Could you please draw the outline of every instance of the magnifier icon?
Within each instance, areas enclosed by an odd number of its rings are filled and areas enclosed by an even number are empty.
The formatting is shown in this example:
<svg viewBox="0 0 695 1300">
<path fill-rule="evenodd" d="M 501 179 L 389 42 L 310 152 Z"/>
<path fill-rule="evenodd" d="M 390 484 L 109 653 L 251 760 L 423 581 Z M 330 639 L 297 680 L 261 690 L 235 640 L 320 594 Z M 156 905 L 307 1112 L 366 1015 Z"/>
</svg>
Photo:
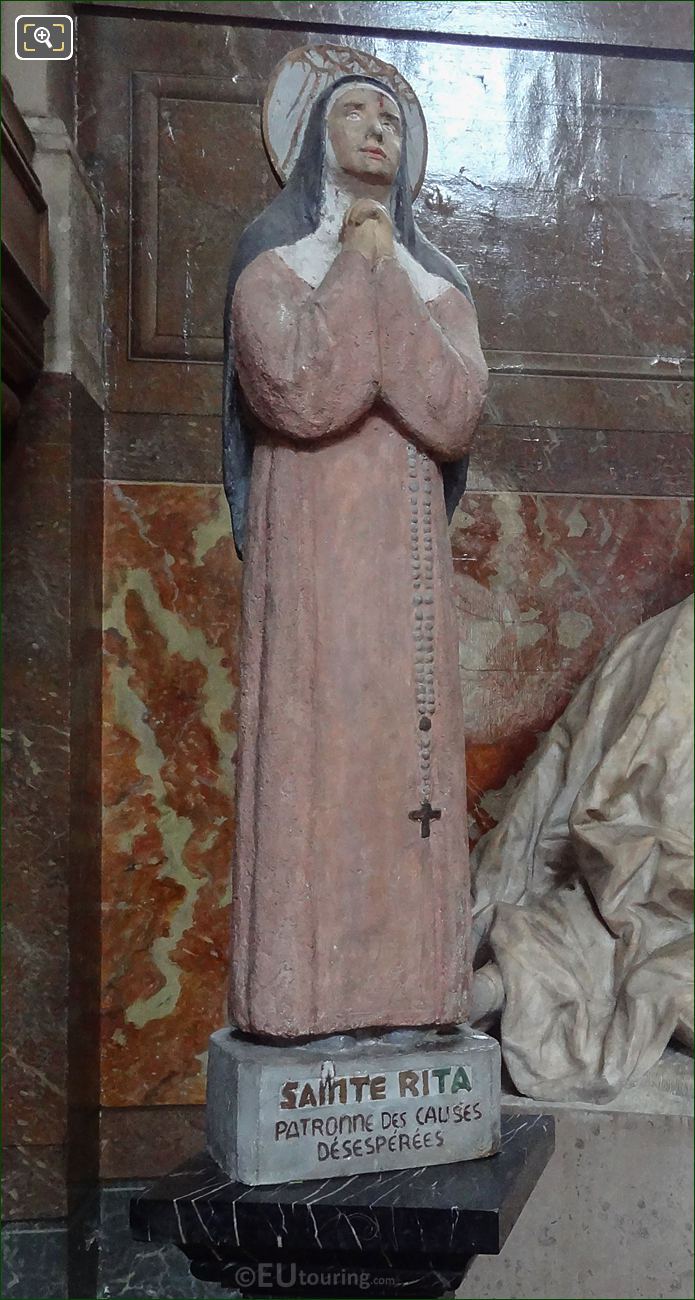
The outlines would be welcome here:
<svg viewBox="0 0 695 1300">
<path fill-rule="evenodd" d="M 53 49 L 50 38 L 50 31 L 45 27 L 37 27 L 34 32 L 34 39 L 39 43 L 46 45 L 49 49 Z"/>
</svg>

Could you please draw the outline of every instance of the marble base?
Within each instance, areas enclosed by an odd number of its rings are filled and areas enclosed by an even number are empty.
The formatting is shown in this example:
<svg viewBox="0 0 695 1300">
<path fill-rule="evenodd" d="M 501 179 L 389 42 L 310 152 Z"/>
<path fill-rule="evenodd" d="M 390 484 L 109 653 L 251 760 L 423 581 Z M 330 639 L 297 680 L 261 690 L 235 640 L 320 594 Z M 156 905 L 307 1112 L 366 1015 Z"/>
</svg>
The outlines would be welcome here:
<svg viewBox="0 0 695 1300">
<path fill-rule="evenodd" d="M 391 1296 L 444 1297 L 457 1288 L 475 1254 L 498 1254 L 555 1149 L 553 1121 L 547 1116 L 504 1117 L 499 1152 L 492 1159 L 412 1170 L 356 1176 L 346 1171 L 342 1178 L 252 1188 L 229 1180 L 207 1154 L 191 1161 L 131 1201 L 131 1231 L 139 1242 L 174 1244 L 187 1254 L 193 1274 L 249 1296 Z"/>
<path fill-rule="evenodd" d="M 36 1300 L 63 1300 L 70 1295 L 68 1284 L 68 1231 L 66 1219 L 4 1223 L 2 1231 L 1 1287 L 0 1292 L 4 1300 L 26 1300 L 29 1296 Z"/>
<path fill-rule="evenodd" d="M 233 1179 L 254 1186 L 299 1179 L 326 1179 L 479 1159 L 496 1153 L 500 1139 L 500 1052 L 496 1040 L 465 1026 L 450 1031 L 406 1030 L 377 1035 L 344 1035 L 281 1046 L 259 1043 L 227 1028 L 212 1035 L 208 1048 L 207 1146 L 215 1161 Z"/>
</svg>

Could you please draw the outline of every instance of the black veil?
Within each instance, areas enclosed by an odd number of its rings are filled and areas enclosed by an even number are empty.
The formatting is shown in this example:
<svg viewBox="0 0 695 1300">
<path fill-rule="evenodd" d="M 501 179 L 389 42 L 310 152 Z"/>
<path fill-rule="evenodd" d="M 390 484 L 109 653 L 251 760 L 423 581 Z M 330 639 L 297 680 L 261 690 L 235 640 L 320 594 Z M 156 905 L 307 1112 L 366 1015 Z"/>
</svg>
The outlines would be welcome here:
<svg viewBox="0 0 695 1300">
<path fill-rule="evenodd" d="M 325 158 L 325 120 L 328 101 L 341 86 L 356 82 L 370 84 L 394 97 L 389 86 L 373 78 L 362 75 L 347 75 L 333 81 L 317 98 L 311 109 L 298 159 L 284 188 L 263 212 L 250 223 L 239 240 L 230 268 L 224 314 L 223 425 L 223 482 L 230 509 L 237 554 L 242 557 L 245 538 L 246 518 L 253 452 L 253 428 L 235 372 L 235 349 L 231 318 L 231 305 L 236 284 L 244 269 L 261 253 L 294 242 L 315 231 L 320 224 Z M 401 109 L 402 131 L 402 148 L 399 166 L 392 191 L 392 214 L 395 236 L 424 269 L 451 282 L 472 301 L 467 283 L 454 264 L 424 237 L 414 222 L 410 186 L 408 178 L 406 126 Z M 468 461 L 468 456 L 442 465 L 447 516 L 449 521 L 465 489 Z"/>
</svg>

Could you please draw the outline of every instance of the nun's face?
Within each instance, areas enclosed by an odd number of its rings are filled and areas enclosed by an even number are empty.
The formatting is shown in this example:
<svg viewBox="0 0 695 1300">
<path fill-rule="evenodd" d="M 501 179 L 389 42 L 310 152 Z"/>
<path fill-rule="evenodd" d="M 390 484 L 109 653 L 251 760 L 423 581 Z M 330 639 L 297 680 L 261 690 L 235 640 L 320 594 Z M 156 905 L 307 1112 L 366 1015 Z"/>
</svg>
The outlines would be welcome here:
<svg viewBox="0 0 695 1300">
<path fill-rule="evenodd" d="M 393 182 L 397 173 L 401 151 L 401 122 L 398 107 L 391 97 L 375 88 L 357 84 L 346 88 L 335 100 L 329 111 L 327 121 L 329 138 L 339 167 L 347 173 L 369 183 L 384 185 Z"/>
</svg>

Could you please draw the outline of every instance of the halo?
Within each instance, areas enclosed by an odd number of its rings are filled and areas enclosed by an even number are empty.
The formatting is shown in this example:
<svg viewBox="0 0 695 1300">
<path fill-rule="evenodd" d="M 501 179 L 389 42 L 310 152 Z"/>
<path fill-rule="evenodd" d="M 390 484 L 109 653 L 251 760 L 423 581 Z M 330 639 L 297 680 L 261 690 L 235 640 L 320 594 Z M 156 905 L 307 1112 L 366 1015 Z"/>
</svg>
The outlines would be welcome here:
<svg viewBox="0 0 695 1300">
<path fill-rule="evenodd" d="M 271 74 L 263 105 L 262 126 L 264 144 L 272 167 L 281 184 L 285 183 L 298 157 L 310 108 L 316 97 L 335 80 L 349 74 L 369 76 L 383 81 L 399 99 L 405 119 L 408 142 L 408 170 L 413 198 L 418 194 L 424 178 L 427 156 L 427 131 L 423 112 L 417 96 L 410 85 L 395 68 L 370 54 L 347 46 L 323 44 L 300 47 L 286 54 Z"/>
</svg>

